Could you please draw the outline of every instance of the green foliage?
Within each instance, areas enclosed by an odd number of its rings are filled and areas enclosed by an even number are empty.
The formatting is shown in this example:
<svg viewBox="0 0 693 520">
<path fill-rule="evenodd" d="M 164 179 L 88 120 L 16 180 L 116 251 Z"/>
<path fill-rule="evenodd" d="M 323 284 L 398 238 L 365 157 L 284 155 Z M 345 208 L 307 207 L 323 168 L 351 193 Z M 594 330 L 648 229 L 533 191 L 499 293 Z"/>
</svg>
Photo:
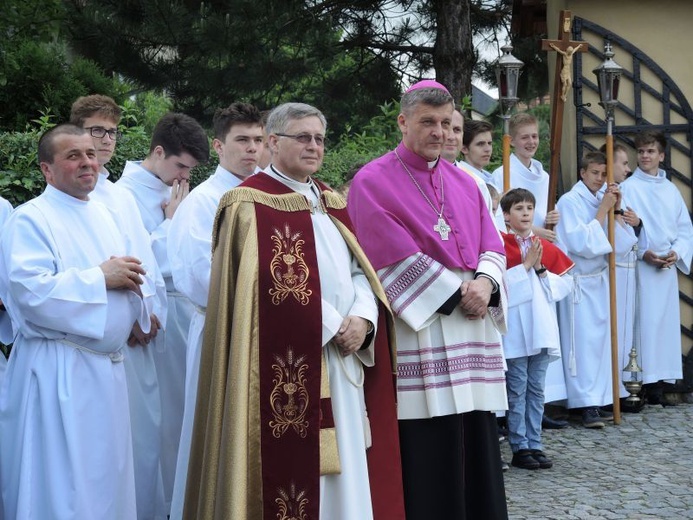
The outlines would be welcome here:
<svg viewBox="0 0 693 520">
<path fill-rule="evenodd" d="M 37 158 L 37 146 L 40 130 L 29 130 L 25 132 L 0 133 L 0 195 L 8 200 L 15 207 L 41 193 L 45 185 L 44 178 L 38 167 Z"/>
<path fill-rule="evenodd" d="M 388 102 L 379 107 L 380 113 L 374 117 L 358 132 L 348 127 L 334 148 L 326 152 L 324 163 L 318 175 L 323 181 L 333 187 L 338 187 L 351 179 L 361 166 L 391 150 L 399 143 L 401 136 L 397 123 L 397 117 L 399 113 L 399 102 Z"/>
<path fill-rule="evenodd" d="M 62 44 L 37 42 L 30 40 L 19 40 L 4 48 L 0 56 L 0 77 L 4 78 L 0 90 L 0 130 L 22 130 L 47 107 L 61 121 L 68 121 L 71 103 L 78 97 L 96 92 L 111 96 L 118 101 L 124 97 L 124 92 L 119 83 L 105 76 L 101 70 L 91 61 L 79 57 L 68 61 L 66 47 Z"/>
</svg>

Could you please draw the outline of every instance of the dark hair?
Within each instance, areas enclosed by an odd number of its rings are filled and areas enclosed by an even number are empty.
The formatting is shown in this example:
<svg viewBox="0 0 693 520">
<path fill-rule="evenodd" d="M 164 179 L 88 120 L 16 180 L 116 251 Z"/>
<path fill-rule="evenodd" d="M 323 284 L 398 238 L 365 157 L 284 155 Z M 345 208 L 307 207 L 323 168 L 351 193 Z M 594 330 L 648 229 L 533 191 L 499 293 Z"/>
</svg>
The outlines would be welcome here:
<svg viewBox="0 0 693 520">
<path fill-rule="evenodd" d="M 236 102 L 225 108 L 219 109 L 215 112 L 213 119 L 214 137 L 222 141 L 225 139 L 234 124 L 256 124 L 262 126 L 262 116 L 260 112 L 254 105 L 240 102 Z"/>
<path fill-rule="evenodd" d="M 509 213 L 513 205 L 523 202 L 529 202 L 534 205 L 536 205 L 536 198 L 530 191 L 522 188 L 514 188 L 505 193 L 501 199 L 500 204 L 503 213 Z"/>
<path fill-rule="evenodd" d="M 84 119 L 97 115 L 113 121 L 117 124 L 121 121 L 121 109 L 112 98 L 104 95 L 96 94 L 92 95 L 79 97 L 72 105 L 69 123 L 79 126 L 84 126 Z"/>
<path fill-rule="evenodd" d="M 594 151 L 586 153 L 582 159 L 580 165 L 581 170 L 586 170 L 589 164 L 594 164 L 601 165 L 606 164 L 606 158 L 605 154 L 599 151 Z"/>
<path fill-rule="evenodd" d="M 420 88 L 403 93 L 400 104 L 401 112 L 405 114 L 410 114 L 418 104 L 425 104 L 437 107 L 449 104 L 454 108 L 453 96 L 448 92 L 439 88 Z"/>
<path fill-rule="evenodd" d="M 154 128 L 150 145 L 150 154 L 158 146 L 162 147 L 166 157 L 173 155 L 189 154 L 200 163 L 206 162 L 209 157 L 209 140 L 204 130 L 194 118 L 181 113 L 168 113 L 161 118 Z"/>
<path fill-rule="evenodd" d="M 621 151 L 627 154 L 628 150 L 625 145 L 624 145 L 620 143 L 614 143 L 613 148 L 614 153 L 618 151 Z M 599 148 L 599 152 L 600 152 L 606 155 L 606 143 Z"/>
<path fill-rule="evenodd" d="M 481 133 L 488 132 L 492 132 L 493 128 L 492 124 L 486 121 L 480 120 L 465 119 L 464 126 L 463 141 L 463 145 L 469 146 L 476 136 Z"/>
<path fill-rule="evenodd" d="M 39 164 L 44 162 L 49 163 L 53 162 L 55 153 L 54 144 L 55 138 L 61 135 L 72 135 L 79 136 L 88 134 L 86 130 L 79 126 L 67 123 L 55 126 L 42 134 L 38 143 L 38 158 Z"/>
<path fill-rule="evenodd" d="M 636 135 L 634 139 L 634 144 L 636 149 L 646 145 L 657 144 L 660 153 L 662 153 L 666 150 L 667 140 L 663 133 L 658 131 L 650 130 L 645 130 Z"/>
</svg>

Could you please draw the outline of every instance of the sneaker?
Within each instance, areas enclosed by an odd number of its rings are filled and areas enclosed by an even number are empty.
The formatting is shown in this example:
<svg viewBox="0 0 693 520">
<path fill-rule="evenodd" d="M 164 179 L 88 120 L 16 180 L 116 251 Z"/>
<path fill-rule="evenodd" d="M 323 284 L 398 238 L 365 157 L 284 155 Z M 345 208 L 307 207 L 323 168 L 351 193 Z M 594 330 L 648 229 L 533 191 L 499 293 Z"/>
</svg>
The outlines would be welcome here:
<svg viewBox="0 0 693 520">
<path fill-rule="evenodd" d="M 598 413 L 600 418 L 605 421 L 613 421 L 614 417 L 612 411 L 600 407 L 596 409 Z"/>
<path fill-rule="evenodd" d="M 532 455 L 532 451 L 527 449 L 523 449 L 513 454 L 511 465 L 522 469 L 535 470 L 540 468 L 540 464 Z"/>
<path fill-rule="evenodd" d="M 584 427 L 589 428 L 604 428 L 605 424 L 599 414 L 598 407 L 591 407 L 585 409 L 582 414 L 582 423 Z"/>
<path fill-rule="evenodd" d="M 505 461 L 506 460 L 501 459 L 501 468 L 503 472 L 507 472 L 510 468 L 509 464 Z"/>
<path fill-rule="evenodd" d="M 538 462 L 541 469 L 545 469 L 552 468 L 553 464 L 552 460 L 547 457 L 541 450 L 532 450 L 532 457 Z"/>
</svg>

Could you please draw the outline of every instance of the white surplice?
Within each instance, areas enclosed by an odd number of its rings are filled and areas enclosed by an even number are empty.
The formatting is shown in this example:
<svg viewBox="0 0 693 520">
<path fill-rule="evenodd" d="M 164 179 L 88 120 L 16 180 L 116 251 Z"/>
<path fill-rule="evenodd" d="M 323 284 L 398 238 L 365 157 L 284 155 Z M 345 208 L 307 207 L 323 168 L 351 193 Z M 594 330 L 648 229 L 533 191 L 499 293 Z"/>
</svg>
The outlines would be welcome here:
<svg viewBox="0 0 693 520">
<path fill-rule="evenodd" d="M 639 329 L 637 333 L 644 383 L 653 383 L 661 380 L 672 381 L 682 377 L 681 343 L 678 278 L 676 268 L 660 269 L 643 262 L 642 257 L 647 248 L 660 256 L 672 250 L 676 252 L 678 259 L 675 265 L 683 274 L 689 274 L 693 248 L 693 227 L 685 201 L 674 184 L 666 178 L 665 171 L 660 169 L 656 176 L 649 175 L 637 168 L 631 177 L 625 180 L 621 185 L 622 196 L 642 220 L 646 243 L 638 252 L 638 315 Z"/>
<path fill-rule="evenodd" d="M 493 218 L 497 229 L 502 232 L 507 232 L 507 228 L 504 219 L 503 213 L 499 204 L 495 213 L 493 211 L 493 202 L 487 185 L 491 185 L 495 187 L 493 180 L 493 174 L 485 170 L 476 168 L 467 162 L 459 160 L 454 164 L 468 173 L 472 174 L 484 196 L 484 200 Z M 497 190 L 500 195 L 501 191 Z"/>
<path fill-rule="evenodd" d="M 458 305 L 449 315 L 438 313 L 439 309 L 464 281 L 473 279 L 474 272 L 447 268 L 423 253 L 415 253 L 394 265 L 379 269 L 378 273 L 395 315 L 398 371 L 398 419 L 421 419 L 468 412 L 475 410 L 495 411 L 508 409 L 504 373 L 505 368 L 499 332 L 505 333 L 505 316 L 497 323 L 489 312 L 484 319 L 470 320 Z M 502 283 L 505 270 L 505 257 L 496 253 L 481 253 L 476 272 L 485 274 L 496 281 L 500 280 L 501 299 L 505 298 Z M 504 300 L 498 309 L 506 309 Z"/>
<path fill-rule="evenodd" d="M 149 316 L 156 293 L 154 281 L 145 276 L 141 291 L 144 299 L 131 291 L 106 289 L 104 275 L 99 265 L 111 257 L 127 255 L 126 240 L 106 208 L 98 202 L 79 200 L 48 186 L 43 194 L 16 209 L 7 222 L 0 243 L 0 296 L 7 306 L 17 334 L 0 397 L 0 479 L 2 483 L 3 518 L 81 520 L 133 520 L 137 517 L 127 388 L 122 349 L 136 319 L 148 332 Z"/>
<path fill-rule="evenodd" d="M 575 266 L 571 272 L 574 284 L 572 296 L 559 302 L 559 322 L 567 396 L 567 404 L 569 408 L 607 405 L 613 402 L 611 371 L 611 354 L 609 298 L 608 255 L 612 249 L 607 237 L 606 222 L 602 225 L 595 219 L 601 199 L 601 194 L 593 195 L 581 180 L 567 193 L 560 198 L 557 205 L 561 218 L 557 227 L 558 244 L 574 262 Z M 615 242 L 617 255 L 630 250 L 637 240 L 631 227 L 617 222 L 615 226 Z"/>
<path fill-rule="evenodd" d="M 530 167 L 525 166 L 513 152 L 510 156 L 510 189 L 521 188 L 526 189 L 532 193 L 536 200 L 534 216 L 534 226 L 540 227 L 544 227 L 547 211 L 549 180 L 549 174 L 543 169 L 543 165 L 537 159 L 531 159 Z M 493 184 L 500 193 L 503 193 L 503 168 L 502 166 L 493 171 Z"/>
<path fill-rule="evenodd" d="M 328 368 L 331 397 L 341 468 L 341 474 L 324 475 L 320 477 L 320 518 L 335 520 L 373 519 L 366 454 L 369 430 L 365 412 L 362 365 L 374 366 L 373 343 L 369 347 L 345 358 L 330 340 L 336 335 L 344 318 L 350 315 L 359 316 L 377 325 L 378 312 L 375 297 L 365 276 L 350 252 L 344 240 L 330 217 L 319 209 L 317 187 L 311 182 L 301 183 L 279 174 L 272 168 L 268 167 L 265 172 L 294 191 L 303 195 L 310 201 L 315 209 L 311 216 L 314 231 L 322 300 L 322 342 Z"/>
<path fill-rule="evenodd" d="M 503 339 L 503 348 L 506 359 L 534 356 L 546 349 L 551 361 L 558 360 L 561 356 L 560 341 L 555 304 L 570 294 L 572 290 L 572 278 L 568 274 L 561 276 L 547 271 L 547 276 L 542 278 L 535 274 L 533 269 L 529 271 L 520 264 L 506 271 L 506 278 L 508 286 L 508 307 L 507 320 L 508 332 Z"/>
<path fill-rule="evenodd" d="M 161 401 L 158 379 L 153 355 L 154 345 L 128 347 L 124 343 L 125 363 L 131 419 L 138 520 L 166 520 L 167 514 L 161 468 Z M 129 253 L 140 260 L 144 269 L 156 279 L 158 297 L 153 311 L 164 325 L 166 321 L 166 288 L 152 251 L 148 233 L 143 224 L 137 204 L 130 192 L 116 185 L 108 179 L 108 171 L 103 170 L 100 174 L 94 189 L 88 197 L 105 205 L 125 236 Z"/>
<path fill-rule="evenodd" d="M 165 329 L 161 331 L 156 339 L 154 356 L 161 395 L 162 425 L 161 463 L 167 508 L 170 509 L 183 416 L 185 398 L 186 360 L 186 351 L 187 339 L 194 307 L 186 297 L 176 291 L 172 279 L 167 247 L 167 238 L 171 220 L 166 218 L 161 204 L 169 201 L 171 196 L 171 188 L 153 174 L 141 167 L 141 162 L 128 161 L 121 177 L 115 184 L 128 190 L 135 198 L 145 227 L 150 235 L 152 248 L 167 289 L 167 316 Z"/>
<path fill-rule="evenodd" d="M 8 346 L 13 340 L 13 332 L 10 317 L 5 310 L 0 310 L 0 342 Z M 0 234 L 4 226 L 4 224 L 11 213 L 13 209 L 9 201 L 1 197 L 0 198 Z M 7 360 L 0 352 L 0 388 L 1 390 L 3 380 L 7 365 Z"/>
<path fill-rule="evenodd" d="M 206 313 L 211 267 L 212 237 L 213 225 L 220 199 L 225 192 L 237 186 L 242 181 L 230 172 L 219 165 L 214 174 L 190 192 L 180 205 L 171 221 L 168 238 L 168 254 L 172 276 L 176 289 L 191 301 L 196 310 L 192 317 L 187 342 L 185 404 L 171 508 L 171 519 L 176 520 L 182 518 L 184 499 L 197 393 L 200 359 Z"/>
</svg>

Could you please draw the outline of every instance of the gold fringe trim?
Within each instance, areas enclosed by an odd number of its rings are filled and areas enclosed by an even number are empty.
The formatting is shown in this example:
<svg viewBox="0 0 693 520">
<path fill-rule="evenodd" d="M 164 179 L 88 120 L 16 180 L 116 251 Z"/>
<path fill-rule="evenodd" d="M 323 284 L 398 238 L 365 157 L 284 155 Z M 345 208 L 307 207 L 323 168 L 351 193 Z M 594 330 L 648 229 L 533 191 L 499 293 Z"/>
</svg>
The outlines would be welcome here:
<svg viewBox="0 0 693 520">
<path fill-rule="evenodd" d="M 330 208 L 337 209 L 345 209 L 347 205 L 346 200 L 342 196 L 335 192 L 331 191 L 323 191 L 326 206 Z"/>
<path fill-rule="evenodd" d="M 253 188 L 242 187 L 238 187 L 226 192 L 221 198 L 214 221 L 212 237 L 212 255 L 218 244 L 219 233 L 226 208 L 234 204 L 246 202 L 262 204 L 277 210 L 288 212 L 311 211 L 312 207 L 308 201 L 304 196 L 297 193 L 293 193 L 277 195 L 270 194 Z"/>
<path fill-rule="evenodd" d="M 277 210 L 286 212 L 309 211 L 313 209 L 307 199 L 302 195 L 297 193 L 293 193 L 277 195 L 271 194 L 252 188 L 242 187 L 238 187 L 226 192 L 222 197 L 219 206 L 219 211 L 229 205 L 240 202 L 246 202 L 259 203 Z"/>
</svg>

